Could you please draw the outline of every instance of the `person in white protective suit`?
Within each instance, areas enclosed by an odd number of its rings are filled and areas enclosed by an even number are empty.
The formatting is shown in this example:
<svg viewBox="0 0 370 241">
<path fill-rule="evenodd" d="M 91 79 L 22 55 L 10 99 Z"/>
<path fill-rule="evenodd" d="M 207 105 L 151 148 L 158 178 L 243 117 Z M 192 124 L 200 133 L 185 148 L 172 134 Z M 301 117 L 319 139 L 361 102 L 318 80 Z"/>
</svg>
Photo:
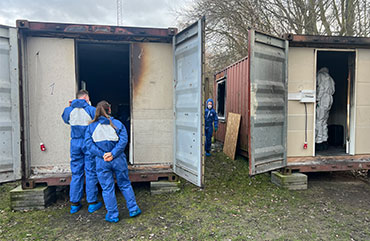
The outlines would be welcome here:
<svg viewBox="0 0 370 241">
<path fill-rule="evenodd" d="M 318 146 L 317 150 L 327 149 L 328 131 L 327 122 L 329 117 L 329 113 L 333 102 L 333 95 L 335 91 L 335 83 L 333 79 L 329 74 L 329 68 L 324 67 L 319 70 L 317 77 L 317 88 L 316 95 L 317 93 L 316 100 L 317 104 L 316 113 L 315 141 Z"/>
</svg>

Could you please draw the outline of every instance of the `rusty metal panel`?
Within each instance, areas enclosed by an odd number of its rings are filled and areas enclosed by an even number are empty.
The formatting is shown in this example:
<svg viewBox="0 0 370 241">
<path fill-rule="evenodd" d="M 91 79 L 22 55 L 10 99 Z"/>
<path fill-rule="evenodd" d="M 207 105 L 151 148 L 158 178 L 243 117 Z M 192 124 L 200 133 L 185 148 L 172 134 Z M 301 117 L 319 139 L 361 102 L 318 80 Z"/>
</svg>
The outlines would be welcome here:
<svg viewBox="0 0 370 241">
<path fill-rule="evenodd" d="M 285 34 L 284 37 L 285 39 L 289 40 L 289 47 L 306 47 L 329 48 L 352 48 L 356 47 L 363 48 L 370 48 L 370 37 L 362 37 L 340 36 L 333 36 L 311 35 L 305 35 Z"/>
<path fill-rule="evenodd" d="M 244 58 L 239 61 L 231 65 L 221 72 L 217 73 L 215 76 L 215 86 L 214 88 L 215 104 L 217 107 L 217 81 L 221 78 L 226 77 L 226 111 L 226 117 L 229 112 L 240 114 L 242 115 L 239 133 L 238 149 L 245 151 L 242 153 L 248 152 L 248 93 L 248 58 Z M 215 134 L 215 139 L 224 142 L 225 138 L 226 130 L 226 119 L 220 121 L 218 130 Z"/>
<path fill-rule="evenodd" d="M 4 26 L 0 26 L 0 183 L 2 182 L 13 181 L 21 178 L 20 138 L 19 103 L 18 70 L 18 57 L 17 36 L 17 32 L 15 28 Z"/>
<path fill-rule="evenodd" d="M 173 93 L 172 84 L 173 74 L 172 45 L 165 43 L 133 43 L 131 51 L 132 74 L 132 112 L 133 154 L 133 164 L 146 164 L 169 163 L 173 163 Z"/>
<path fill-rule="evenodd" d="M 235 79 L 233 88 L 230 91 L 233 96 L 230 103 L 230 112 L 236 113 L 240 113 L 242 117 L 241 120 L 241 126 L 240 124 L 238 147 L 245 152 L 249 151 L 248 150 L 248 140 L 247 136 L 248 130 L 248 108 L 249 110 L 248 102 L 248 98 L 249 94 L 248 89 L 248 59 L 244 59 L 233 67 L 228 70 L 228 77 L 231 79 Z"/>
<path fill-rule="evenodd" d="M 129 166 L 129 179 L 133 182 L 149 182 L 162 180 L 173 181 L 177 181 L 178 177 L 173 173 L 171 166 L 162 165 L 156 166 L 151 165 L 145 166 L 139 165 L 141 166 Z M 22 184 L 24 189 L 30 189 L 34 188 L 38 184 L 46 184 L 49 186 L 61 186 L 70 185 L 71 178 L 71 174 L 44 174 L 42 175 L 33 175 L 31 179 L 26 179 Z"/>
<path fill-rule="evenodd" d="M 254 175 L 286 166 L 287 160 L 286 146 L 287 138 L 287 73 L 288 43 L 287 41 L 252 30 L 249 30 L 249 37 L 249 97 L 249 118 L 249 168 L 250 175 Z"/>
<path fill-rule="evenodd" d="M 294 157 L 288 158 L 288 162 L 287 169 L 303 172 L 321 172 L 336 171 L 359 170 L 370 169 L 370 155 L 343 155 L 341 156 L 327 156 L 305 157 Z"/>
<path fill-rule="evenodd" d="M 17 26 L 23 34 L 26 34 L 34 36 L 39 36 L 66 37 L 88 39 L 100 40 L 107 39 L 130 41 L 149 42 L 165 42 L 170 43 L 172 42 L 172 38 L 177 32 L 177 28 L 153 28 L 131 27 L 118 26 L 96 25 L 79 24 L 57 23 L 33 22 L 25 20 L 17 20 Z"/>
<path fill-rule="evenodd" d="M 227 90 L 226 99 L 226 117 L 229 112 L 241 114 L 241 123 L 239 132 L 238 149 L 243 151 L 245 154 L 248 150 L 248 102 L 248 59 L 244 58 L 239 61 L 231 65 L 224 70 L 220 72 L 215 75 L 214 90 L 215 102 L 215 106 L 217 106 L 217 81 L 222 78 L 226 77 L 226 92 Z M 226 119 L 220 121 L 218 130 L 215 134 L 215 139 L 224 142 L 226 131 Z"/>
</svg>

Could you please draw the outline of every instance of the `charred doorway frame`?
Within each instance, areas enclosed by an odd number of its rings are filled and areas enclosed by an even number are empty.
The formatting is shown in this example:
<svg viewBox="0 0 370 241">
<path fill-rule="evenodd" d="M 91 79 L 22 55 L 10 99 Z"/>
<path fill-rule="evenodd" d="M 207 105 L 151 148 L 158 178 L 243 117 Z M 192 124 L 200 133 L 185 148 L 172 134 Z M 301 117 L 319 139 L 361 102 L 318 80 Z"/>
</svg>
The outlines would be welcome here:
<svg viewBox="0 0 370 241">
<path fill-rule="evenodd" d="M 76 83 L 76 87 L 77 89 L 81 88 L 81 82 L 79 76 L 79 54 L 78 47 L 80 43 L 89 44 L 97 44 L 118 45 L 128 45 L 129 68 L 129 76 L 130 98 L 130 117 L 132 116 L 132 100 L 133 96 L 132 91 L 132 60 L 131 56 L 132 50 L 131 45 L 132 47 L 132 43 L 127 41 L 102 40 L 86 40 L 76 39 L 75 42 L 75 67 Z M 133 159 L 133 135 L 130 135 L 129 150 L 129 162 L 130 164 L 134 164 Z M 130 132 L 131 134 L 133 129 L 133 125 L 131 119 L 131 117 L 130 120 Z"/>
</svg>

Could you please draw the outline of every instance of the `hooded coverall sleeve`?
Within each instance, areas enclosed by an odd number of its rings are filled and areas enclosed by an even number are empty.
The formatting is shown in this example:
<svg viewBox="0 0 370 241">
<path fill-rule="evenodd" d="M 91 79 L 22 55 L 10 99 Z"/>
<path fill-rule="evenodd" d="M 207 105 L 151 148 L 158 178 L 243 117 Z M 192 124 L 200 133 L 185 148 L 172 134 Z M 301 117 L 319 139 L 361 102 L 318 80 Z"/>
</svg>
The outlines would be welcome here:
<svg viewBox="0 0 370 241">
<path fill-rule="evenodd" d="M 84 146 L 85 150 L 89 151 L 92 154 L 99 157 L 103 157 L 104 153 L 105 154 L 94 142 L 92 138 L 91 130 L 91 126 L 90 124 L 86 130 L 85 135 Z"/>
<path fill-rule="evenodd" d="M 65 108 L 62 114 L 62 118 L 65 123 L 68 124 L 69 124 L 70 116 L 70 111 L 69 109 L 71 108 L 66 107 L 68 108 Z"/>
<path fill-rule="evenodd" d="M 218 129 L 218 116 L 215 110 L 214 112 L 214 128 Z"/>
<path fill-rule="evenodd" d="M 114 158 L 118 156 L 123 153 L 127 144 L 128 140 L 127 132 L 126 129 L 123 124 L 117 121 L 119 123 L 119 127 L 118 128 L 117 133 L 119 137 L 119 141 L 117 142 L 115 146 L 111 152 Z M 117 126 L 116 123 L 115 125 Z"/>
<path fill-rule="evenodd" d="M 92 119 L 94 119 L 96 110 L 96 108 L 92 106 L 89 106 L 88 111 L 88 113 Z"/>
</svg>

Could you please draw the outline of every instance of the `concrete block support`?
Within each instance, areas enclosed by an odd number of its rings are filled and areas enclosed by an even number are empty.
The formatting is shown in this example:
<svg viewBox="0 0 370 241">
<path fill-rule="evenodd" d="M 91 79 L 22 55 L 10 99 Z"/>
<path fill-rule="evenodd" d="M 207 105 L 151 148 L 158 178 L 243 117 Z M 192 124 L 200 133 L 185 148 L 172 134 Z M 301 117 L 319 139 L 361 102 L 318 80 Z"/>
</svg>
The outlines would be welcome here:
<svg viewBox="0 0 370 241">
<path fill-rule="evenodd" d="M 10 198 L 11 208 L 14 210 L 21 210 L 44 209 L 50 204 L 56 200 L 56 196 L 55 187 L 43 186 L 36 187 L 32 189 L 22 189 L 21 185 L 10 191 Z"/>
<path fill-rule="evenodd" d="M 152 195 L 156 194 L 169 193 L 179 191 L 180 189 L 178 186 L 179 182 L 172 182 L 164 181 L 161 181 L 157 182 L 151 182 L 151 193 Z"/>
<path fill-rule="evenodd" d="M 307 175 L 300 173 L 294 173 L 286 175 L 276 171 L 271 172 L 271 182 L 279 186 L 284 187 L 290 190 L 306 190 L 308 181 Z"/>
</svg>

